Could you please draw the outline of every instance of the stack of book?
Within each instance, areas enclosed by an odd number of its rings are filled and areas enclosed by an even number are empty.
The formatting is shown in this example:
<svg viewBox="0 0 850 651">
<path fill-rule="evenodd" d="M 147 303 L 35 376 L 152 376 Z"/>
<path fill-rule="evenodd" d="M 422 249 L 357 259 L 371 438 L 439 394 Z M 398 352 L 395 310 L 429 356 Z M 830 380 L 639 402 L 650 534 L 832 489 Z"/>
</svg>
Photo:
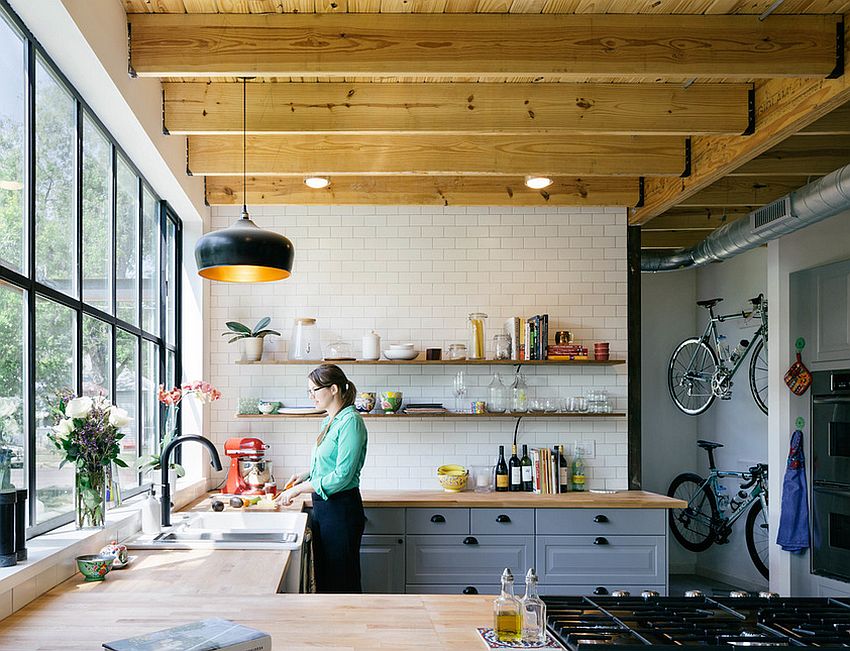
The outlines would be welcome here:
<svg viewBox="0 0 850 651">
<path fill-rule="evenodd" d="M 446 413 L 447 409 L 440 403 L 408 403 L 403 410 L 406 413 L 417 414 L 442 413 Z"/>
<path fill-rule="evenodd" d="M 509 317 L 504 324 L 504 331 L 509 337 L 511 349 L 511 359 L 518 360 L 543 360 L 548 359 L 548 335 L 549 317 L 547 313 L 526 319 L 519 317 Z"/>
<path fill-rule="evenodd" d="M 587 347 L 576 344 L 555 344 L 548 346 L 548 359 L 553 360 L 574 360 L 589 359 Z"/>
<path fill-rule="evenodd" d="M 561 470 L 560 455 L 547 448 L 537 448 L 529 450 L 532 461 L 533 485 L 533 492 L 537 494 L 557 494 L 561 492 Z M 569 467 L 564 467 L 567 473 L 569 477 Z"/>
</svg>

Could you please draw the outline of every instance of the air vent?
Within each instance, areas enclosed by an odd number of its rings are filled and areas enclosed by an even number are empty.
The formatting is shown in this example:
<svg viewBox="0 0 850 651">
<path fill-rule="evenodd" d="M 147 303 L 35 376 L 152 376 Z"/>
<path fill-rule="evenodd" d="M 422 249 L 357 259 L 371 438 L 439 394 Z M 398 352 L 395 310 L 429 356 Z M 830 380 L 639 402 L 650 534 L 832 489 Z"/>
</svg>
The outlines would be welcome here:
<svg viewBox="0 0 850 651">
<path fill-rule="evenodd" d="M 784 217 L 792 217 L 792 215 L 789 195 L 782 198 L 753 211 L 751 225 L 754 232 L 763 228 Z"/>
</svg>

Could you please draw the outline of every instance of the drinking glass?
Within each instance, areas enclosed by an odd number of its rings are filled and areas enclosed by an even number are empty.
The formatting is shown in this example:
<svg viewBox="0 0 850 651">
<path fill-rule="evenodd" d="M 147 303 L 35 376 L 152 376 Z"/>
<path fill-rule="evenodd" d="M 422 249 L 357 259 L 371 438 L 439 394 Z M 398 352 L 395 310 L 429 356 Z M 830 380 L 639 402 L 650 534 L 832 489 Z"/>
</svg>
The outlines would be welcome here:
<svg viewBox="0 0 850 651">
<path fill-rule="evenodd" d="M 485 493 L 493 491 L 494 471 L 494 466 L 473 466 L 472 471 L 474 482 L 474 492 L 479 493 Z"/>
<path fill-rule="evenodd" d="M 456 412 L 464 411 L 461 406 L 463 403 L 463 398 L 466 394 L 466 388 L 464 380 L 464 371 L 458 371 L 453 381 L 455 400 Z"/>
</svg>

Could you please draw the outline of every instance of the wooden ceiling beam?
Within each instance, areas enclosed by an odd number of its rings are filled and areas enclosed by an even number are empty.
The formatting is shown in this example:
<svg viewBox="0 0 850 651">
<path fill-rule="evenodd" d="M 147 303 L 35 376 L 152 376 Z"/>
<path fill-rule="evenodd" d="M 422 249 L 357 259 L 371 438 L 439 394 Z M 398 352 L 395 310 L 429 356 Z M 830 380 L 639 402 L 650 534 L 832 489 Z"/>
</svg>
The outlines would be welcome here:
<svg viewBox="0 0 850 651">
<path fill-rule="evenodd" d="M 683 200 L 677 207 L 743 208 L 748 211 L 755 207 L 765 205 L 790 192 L 794 191 L 813 179 L 793 176 L 789 177 L 727 177 L 698 192 Z"/>
<path fill-rule="evenodd" d="M 557 181 L 547 189 L 539 191 L 530 190 L 519 180 L 496 177 L 470 177 L 350 176 L 334 178 L 330 186 L 321 190 L 309 189 L 299 178 L 259 176 L 247 178 L 247 203 L 253 205 L 261 204 L 292 205 L 410 205 L 469 206 L 488 205 L 511 206 L 613 206 L 634 205 L 639 199 L 639 180 L 635 178 L 574 178 Z M 242 203 L 242 177 L 206 177 L 206 200 L 211 205 L 237 205 Z"/>
<path fill-rule="evenodd" d="M 775 79 L 757 83 L 755 89 L 755 133 L 747 136 L 701 136 L 692 138 L 691 155 L 691 176 L 679 179 L 647 178 L 645 184 L 645 196 L 643 206 L 630 211 L 629 223 L 642 224 L 676 206 L 684 203 L 692 196 L 807 126 L 815 122 L 850 100 L 850 77 L 846 73 L 835 79 L 806 80 L 800 79 Z M 844 26 L 845 61 L 850 61 L 850 20 Z"/>
<path fill-rule="evenodd" d="M 714 133 L 741 134 L 748 128 L 748 84 L 695 84 L 685 88 L 678 84 L 528 84 L 400 83 L 396 84 L 316 83 L 250 83 L 246 89 L 248 133 L 309 134 L 514 134 L 559 133 L 624 135 L 684 135 Z M 242 87 L 239 83 L 164 83 L 164 126 L 167 133 L 183 135 L 217 135 L 242 132 Z"/>
<path fill-rule="evenodd" d="M 665 230 L 713 230 L 721 226 L 748 215 L 749 211 L 738 208 L 732 208 L 728 209 L 715 207 L 697 208 L 687 208 L 677 207 L 667 213 L 657 217 L 642 226 L 642 232 Z"/>
<path fill-rule="evenodd" d="M 846 135 L 850 135 L 850 103 L 846 103 L 818 120 L 800 130 L 797 135 L 802 136 Z"/>
<path fill-rule="evenodd" d="M 733 171 L 728 175 L 733 176 L 780 176 L 785 175 L 822 176 L 850 163 L 850 136 L 841 135 L 801 136 L 795 135 Z"/>
<path fill-rule="evenodd" d="M 132 75 L 160 77 L 269 76 L 316 78 L 347 77 L 462 76 L 482 79 L 507 76 L 548 75 L 582 81 L 596 77 L 629 76 L 649 79 L 705 77 L 746 80 L 775 77 L 826 77 L 836 66 L 836 29 L 840 15 L 773 16 L 764 22 L 751 15 L 659 15 L 399 14 L 349 14 L 323 13 L 315 14 L 129 14 L 130 67 Z"/>
<path fill-rule="evenodd" d="M 307 136 L 255 135 L 247 137 L 247 173 L 253 175 L 303 176 L 307 174 L 342 175 L 465 175 L 524 176 L 528 174 L 543 174 L 556 177 L 571 176 L 599 176 L 680 175 L 685 168 L 684 138 L 669 136 L 374 136 Z M 189 136 L 187 168 L 195 175 L 234 175 L 242 173 L 242 136 Z"/>
<path fill-rule="evenodd" d="M 679 231 L 675 230 L 657 231 L 641 229 L 641 249 L 675 249 L 688 248 L 697 244 L 706 238 L 712 231 L 712 229 L 696 230 L 683 230 Z"/>
</svg>

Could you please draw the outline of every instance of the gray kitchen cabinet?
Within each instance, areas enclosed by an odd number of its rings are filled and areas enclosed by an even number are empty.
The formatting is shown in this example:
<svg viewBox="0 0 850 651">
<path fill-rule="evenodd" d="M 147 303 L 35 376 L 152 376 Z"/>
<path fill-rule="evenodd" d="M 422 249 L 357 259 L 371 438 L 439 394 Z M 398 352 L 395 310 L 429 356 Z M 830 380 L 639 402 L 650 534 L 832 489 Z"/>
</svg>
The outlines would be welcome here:
<svg viewBox="0 0 850 651">
<path fill-rule="evenodd" d="M 406 534 L 424 534 L 431 535 L 454 534 L 460 535 L 470 533 L 470 509 L 466 508 L 407 508 L 406 513 Z"/>
<path fill-rule="evenodd" d="M 795 307 L 792 322 L 795 326 L 794 336 L 803 336 L 807 343 L 804 354 L 813 364 L 843 361 L 850 361 L 850 259 L 791 274 L 790 283 L 792 303 Z"/>
<path fill-rule="evenodd" d="M 408 584 L 406 587 L 406 594 L 464 594 L 473 595 L 477 594 L 490 595 L 496 595 L 500 593 L 500 584 L 447 584 L 443 585 L 437 584 L 420 585 Z"/>
<path fill-rule="evenodd" d="M 394 594 L 403 593 L 405 589 L 404 575 L 405 561 L 405 540 L 403 536 L 397 535 L 364 535 L 362 540 L 360 553 L 361 573 L 361 582 L 364 593 Z"/>
<path fill-rule="evenodd" d="M 536 509 L 536 533 L 548 535 L 572 535 L 576 534 L 597 536 L 618 535 L 663 535 L 666 527 L 666 512 L 662 509 L 620 509 Z"/>
<path fill-rule="evenodd" d="M 506 566 L 523 573 L 534 563 L 534 536 L 495 535 L 475 536 L 431 536 L 407 535 L 406 584 L 482 584 L 496 581 Z"/>
<path fill-rule="evenodd" d="M 643 590 L 653 590 L 663 596 L 667 596 L 667 589 L 666 585 L 627 584 L 617 583 L 601 584 L 597 583 L 584 585 L 554 584 L 543 584 L 539 586 L 539 595 L 544 596 L 610 596 L 614 591 L 621 590 L 629 592 L 631 597 L 639 597 Z"/>
<path fill-rule="evenodd" d="M 492 534 L 501 535 L 505 534 L 522 535 L 533 535 L 535 530 L 534 525 L 534 509 L 523 509 L 519 508 L 507 509 L 477 508 L 471 509 L 470 522 L 470 533 L 474 535 L 483 535 Z"/>
<path fill-rule="evenodd" d="M 366 508 L 365 513 L 366 519 L 364 531 L 365 535 L 379 534 L 402 535 L 405 533 L 405 508 Z"/>
</svg>

